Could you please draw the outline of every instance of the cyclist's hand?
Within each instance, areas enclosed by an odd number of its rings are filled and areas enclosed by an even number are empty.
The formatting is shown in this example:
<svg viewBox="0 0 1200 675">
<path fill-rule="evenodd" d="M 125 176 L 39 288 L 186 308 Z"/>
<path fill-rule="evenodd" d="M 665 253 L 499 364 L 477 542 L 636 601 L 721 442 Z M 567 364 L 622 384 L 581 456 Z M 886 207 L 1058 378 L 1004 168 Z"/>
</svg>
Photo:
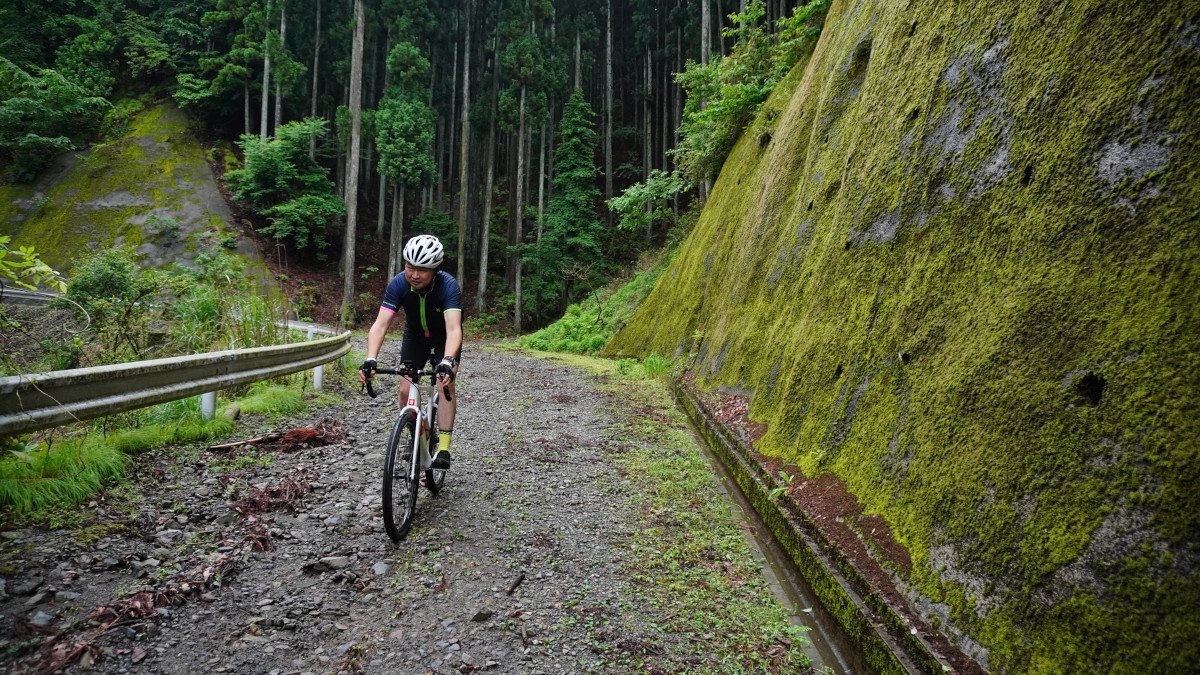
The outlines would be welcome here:
<svg viewBox="0 0 1200 675">
<path fill-rule="evenodd" d="M 360 382 L 365 383 L 369 380 L 373 379 L 377 365 L 376 359 L 372 358 L 367 358 L 359 369 L 359 374 Z"/>
<path fill-rule="evenodd" d="M 435 368 L 435 372 L 442 383 L 447 384 L 451 381 L 453 381 L 455 376 L 454 371 L 454 362 L 448 358 L 444 358 Z"/>
</svg>

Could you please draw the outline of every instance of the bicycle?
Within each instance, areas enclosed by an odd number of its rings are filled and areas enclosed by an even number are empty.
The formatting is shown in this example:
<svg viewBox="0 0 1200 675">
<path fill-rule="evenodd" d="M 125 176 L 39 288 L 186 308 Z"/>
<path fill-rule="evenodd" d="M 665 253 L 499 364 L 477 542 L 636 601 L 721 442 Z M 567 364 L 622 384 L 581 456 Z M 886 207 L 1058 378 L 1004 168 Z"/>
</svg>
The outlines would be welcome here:
<svg viewBox="0 0 1200 675">
<path fill-rule="evenodd" d="M 385 455 L 383 479 L 383 513 L 385 529 L 390 538 L 398 543 L 407 537 L 415 517 L 418 488 L 423 483 L 432 495 L 437 495 L 443 486 L 446 470 L 432 468 L 431 463 L 438 444 L 437 408 L 442 388 L 436 386 L 436 371 L 405 367 L 400 369 L 376 368 L 375 374 L 399 375 L 407 378 L 408 390 L 406 401 L 390 435 Z M 372 380 L 367 380 L 365 387 L 372 399 L 377 396 L 372 386 Z M 421 385 L 421 377 L 430 377 L 431 384 Z M 428 400 L 424 408 L 420 407 L 422 395 Z M 446 401 L 453 400 L 446 390 Z M 406 449 L 409 455 L 407 459 L 403 456 Z"/>
</svg>

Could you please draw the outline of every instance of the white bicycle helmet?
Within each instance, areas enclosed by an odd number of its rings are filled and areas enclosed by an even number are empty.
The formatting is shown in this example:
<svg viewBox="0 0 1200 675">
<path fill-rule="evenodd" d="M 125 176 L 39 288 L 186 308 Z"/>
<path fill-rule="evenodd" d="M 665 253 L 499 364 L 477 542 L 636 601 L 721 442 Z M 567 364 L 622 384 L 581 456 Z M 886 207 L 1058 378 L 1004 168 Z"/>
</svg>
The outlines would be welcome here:
<svg viewBox="0 0 1200 675">
<path fill-rule="evenodd" d="M 419 235 L 409 240 L 405 245 L 403 251 L 403 257 L 404 261 L 416 267 L 431 268 L 438 268 L 443 260 L 443 246 L 437 238 L 431 235 Z"/>
</svg>

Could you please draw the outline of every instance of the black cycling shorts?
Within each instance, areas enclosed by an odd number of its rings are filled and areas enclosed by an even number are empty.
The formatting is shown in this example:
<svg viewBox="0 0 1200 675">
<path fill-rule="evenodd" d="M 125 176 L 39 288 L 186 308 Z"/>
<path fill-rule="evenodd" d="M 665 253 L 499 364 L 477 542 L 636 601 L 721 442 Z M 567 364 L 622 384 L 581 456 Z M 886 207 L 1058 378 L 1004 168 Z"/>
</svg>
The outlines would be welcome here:
<svg viewBox="0 0 1200 675">
<path fill-rule="evenodd" d="M 410 324 L 406 324 L 402 340 L 400 360 L 402 364 L 420 369 L 428 363 L 435 365 L 440 362 L 445 355 L 445 339 L 437 337 L 427 338 L 417 326 L 409 330 Z M 456 363 L 461 362 L 462 346 L 454 356 Z"/>
</svg>

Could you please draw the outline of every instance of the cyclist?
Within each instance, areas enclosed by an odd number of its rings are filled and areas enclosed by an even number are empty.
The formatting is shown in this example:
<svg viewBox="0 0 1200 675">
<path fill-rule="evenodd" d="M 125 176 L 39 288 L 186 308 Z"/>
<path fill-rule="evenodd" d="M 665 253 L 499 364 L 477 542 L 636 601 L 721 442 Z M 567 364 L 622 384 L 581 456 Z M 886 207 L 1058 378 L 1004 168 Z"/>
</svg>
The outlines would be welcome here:
<svg viewBox="0 0 1200 675">
<path fill-rule="evenodd" d="M 379 352 L 395 315 L 402 307 L 406 316 L 400 358 L 405 368 L 422 368 L 427 361 L 436 362 L 437 384 L 447 389 L 450 397 L 443 396 L 438 411 L 439 444 L 432 468 L 448 469 L 451 463 L 449 448 L 456 412 L 454 381 L 461 356 L 462 340 L 462 307 L 460 285 L 452 275 L 438 269 L 443 260 L 443 245 L 433 235 L 418 235 L 409 240 L 403 248 L 404 271 L 393 278 L 386 289 L 378 316 L 368 333 L 367 356 L 359 372 L 360 381 L 365 382 L 373 377 Z"/>
</svg>

